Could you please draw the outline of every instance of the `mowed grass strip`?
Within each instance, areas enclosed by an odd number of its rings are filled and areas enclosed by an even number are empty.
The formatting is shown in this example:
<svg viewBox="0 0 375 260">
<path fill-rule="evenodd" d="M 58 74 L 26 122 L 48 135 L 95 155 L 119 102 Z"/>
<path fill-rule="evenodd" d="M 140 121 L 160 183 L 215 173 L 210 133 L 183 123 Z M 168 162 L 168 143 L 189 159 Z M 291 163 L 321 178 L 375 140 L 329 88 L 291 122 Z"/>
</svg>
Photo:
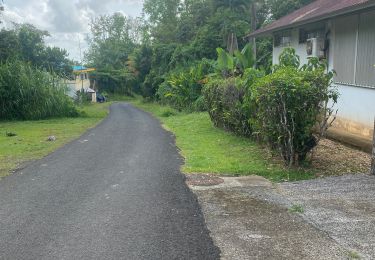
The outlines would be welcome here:
<svg viewBox="0 0 375 260">
<path fill-rule="evenodd" d="M 84 116 L 73 118 L 58 118 L 36 121 L 0 121 L 0 178 L 8 175 L 10 171 L 18 167 L 28 161 L 39 159 L 45 156 L 72 140 L 83 134 L 86 130 L 95 126 L 108 114 L 108 108 L 111 103 L 103 104 L 89 104 L 80 108 Z M 57 141 L 51 142 L 47 141 L 48 136 L 55 136 Z M 16 133 L 16 136 L 8 137 L 7 133 Z"/>
<path fill-rule="evenodd" d="M 314 178 L 313 174 L 304 170 L 292 169 L 285 168 L 282 163 L 273 158 L 268 150 L 262 148 L 255 142 L 247 138 L 237 136 L 221 129 L 215 128 L 210 120 L 208 113 L 181 113 L 169 107 L 160 105 L 156 103 L 145 103 L 139 100 L 135 100 L 130 102 L 139 108 L 151 113 L 155 116 L 160 119 L 166 129 L 174 133 L 176 137 L 176 143 L 185 159 L 185 164 L 181 170 L 186 173 L 213 173 L 229 175 L 256 175 L 263 176 L 270 180 L 278 182 L 300 180 Z"/>
</svg>

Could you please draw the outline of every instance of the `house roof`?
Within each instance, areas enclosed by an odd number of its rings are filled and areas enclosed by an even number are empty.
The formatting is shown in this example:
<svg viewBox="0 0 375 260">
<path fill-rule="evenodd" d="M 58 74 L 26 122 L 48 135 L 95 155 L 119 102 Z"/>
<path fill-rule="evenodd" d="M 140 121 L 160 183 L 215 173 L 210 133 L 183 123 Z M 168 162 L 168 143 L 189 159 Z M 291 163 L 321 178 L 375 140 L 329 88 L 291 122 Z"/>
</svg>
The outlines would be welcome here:
<svg viewBox="0 0 375 260">
<path fill-rule="evenodd" d="M 77 73 L 75 74 L 79 73 L 77 74 L 82 73 L 91 72 L 97 70 L 94 68 L 87 68 L 83 66 L 73 66 L 73 73 Z"/>
<path fill-rule="evenodd" d="M 76 71 L 84 70 L 87 68 L 83 66 L 73 66 L 73 70 Z"/>
<path fill-rule="evenodd" d="M 257 30 L 249 35 L 247 37 L 254 37 L 269 34 L 273 32 L 299 25 L 301 25 L 326 19 L 332 17 L 349 13 L 364 9 L 375 5 L 375 0 L 315 0 L 315 1 L 293 12 L 292 13 L 277 20 L 263 28 Z"/>
</svg>

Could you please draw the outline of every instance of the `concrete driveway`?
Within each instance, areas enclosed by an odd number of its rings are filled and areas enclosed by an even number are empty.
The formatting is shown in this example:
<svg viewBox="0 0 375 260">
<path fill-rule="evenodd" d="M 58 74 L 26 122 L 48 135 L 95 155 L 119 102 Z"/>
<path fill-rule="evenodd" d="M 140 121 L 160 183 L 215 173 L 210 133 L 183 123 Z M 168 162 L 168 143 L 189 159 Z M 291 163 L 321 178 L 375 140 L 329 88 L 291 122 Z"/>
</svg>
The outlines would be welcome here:
<svg viewBox="0 0 375 260">
<path fill-rule="evenodd" d="M 375 259 L 375 190 L 375 177 L 367 175 L 347 175 L 292 183 L 274 184 L 261 177 L 255 176 L 234 178 L 226 177 L 222 178 L 224 182 L 215 186 L 190 186 L 199 199 L 205 216 L 208 227 L 215 242 L 221 249 L 223 259 L 366 259 Z M 205 179 L 200 177 L 188 176 L 188 183 L 194 183 L 194 179 Z"/>
</svg>

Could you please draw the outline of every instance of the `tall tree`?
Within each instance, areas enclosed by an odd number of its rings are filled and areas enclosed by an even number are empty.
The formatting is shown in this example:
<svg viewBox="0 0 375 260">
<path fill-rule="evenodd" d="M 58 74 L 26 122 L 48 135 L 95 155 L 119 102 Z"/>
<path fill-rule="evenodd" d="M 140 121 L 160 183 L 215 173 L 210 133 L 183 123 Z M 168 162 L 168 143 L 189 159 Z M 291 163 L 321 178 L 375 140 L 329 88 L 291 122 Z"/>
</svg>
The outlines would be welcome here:
<svg viewBox="0 0 375 260">
<path fill-rule="evenodd" d="M 151 34 L 155 41 L 162 43 L 176 42 L 176 31 L 179 13 L 181 7 L 180 0 L 145 0 L 143 8 L 143 11 L 147 14 L 149 22 L 150 22 Z"/>
<path fill-rule="evenodd" d="M 132 18 L 128 18 L 119 13 L 101 16 L 92 20 L 90 25 L 91 29 L 91 35 L 87 40 L 89 44 L 89 51 L 85 54 L 85 58 L 88 63 L 99 68 L 109 67 L 110 68 L 117 68 L 122 67 L 125 65 L 129 55 L 135 49 L 135 38 L 137 38 L 137 32 L 134 26 L 134 21 Z"/>
<path fill-rule="evenodd" d="M 37 66 L 42 66 L 43 62 L 45 45 L 44 38 L 50 34 L 47 31 L 41 30 L 30 24 L 21 24 L 16 26 L 16 31 L 18 35 L 20 48 L 20 53 L 23 59 Z"/>
<path fill-rule="evenodd" d="M 266 0 L 266 4 L 269 8 L 271 17 L 271 19 L 276 20 L 298 9 L 303 6 L 308 4 L 314 1 L 315 0 Z"/>
</svg>

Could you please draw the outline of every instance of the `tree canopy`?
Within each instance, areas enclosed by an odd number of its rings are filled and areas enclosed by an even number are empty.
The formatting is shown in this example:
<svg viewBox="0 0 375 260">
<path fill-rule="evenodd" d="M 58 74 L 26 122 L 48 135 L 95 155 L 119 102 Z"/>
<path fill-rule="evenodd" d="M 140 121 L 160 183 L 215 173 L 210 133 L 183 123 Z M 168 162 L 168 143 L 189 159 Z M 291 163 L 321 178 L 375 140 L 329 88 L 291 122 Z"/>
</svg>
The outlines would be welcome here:
<svg viewBox="0 0 375 260">
<path fill-rule="evenodd" d="M 111 75 L 111 71 L 123 71 L 123 76 L 133 74 L 137 91 L 145 90 L 146 95 L 154 95 L 158 85 L 163 82 L 168 74 L 188 67 L 204 59 L 216 60 L 216 49 L 221 48 L 227 50 L 234 55 L 235 50 L 242 49 L 248 42 L 246 35 L 250 33 L 252 20 L 256 21 L 255 28 L 259 28 L 308 3 L 312 0 L 175 0 L 144 0 L 143 13 L 141 18 L 134 19 L 130 17 L 125 17 L 119 13 L 97 17 L 91 21 L 91 34 L 88 40 L 90 48 L 85 56 L 88 64 L 96 67 L 107 76 Z M 255 62 L 258 67 L 270 71 L 272 60 L 272 39 L 257 39 L 257 58 Z M 252 3 L 255 7 L 257 16 L 252 19 Z M 135 87 L 127 86 L 128 90 Z M 113 85 L 110 89 L 117 89 Z M 120 82 L 116 83 L 120 87 Z"/>
</svg>

